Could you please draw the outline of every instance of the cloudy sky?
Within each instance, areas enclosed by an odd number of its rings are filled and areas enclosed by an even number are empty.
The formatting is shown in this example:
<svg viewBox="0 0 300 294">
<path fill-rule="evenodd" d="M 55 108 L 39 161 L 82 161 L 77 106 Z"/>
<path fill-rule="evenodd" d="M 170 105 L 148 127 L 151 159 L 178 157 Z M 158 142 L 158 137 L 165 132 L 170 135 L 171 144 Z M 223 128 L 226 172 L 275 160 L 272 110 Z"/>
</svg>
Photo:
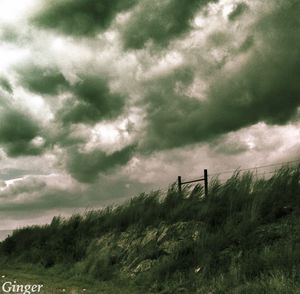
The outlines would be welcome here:
<svg viewBox="0 0 300 294">
<path fill-rule="evenodd" d="M 11 229 L 24 225 L 48 222 L 54 214 L 65 215 L 122 201 L 141 192 L 166 187 L 180 175 L 191 178 L 201 175 L 205 167 L 212 173 L 224 170 L 257 166 L 298 159 L 300 155 L 300 60 L 299 56 L 300 38 L 300 2 L 296 0 L 210 0 L 0 0 L 0 230 Z"/>
</svg>

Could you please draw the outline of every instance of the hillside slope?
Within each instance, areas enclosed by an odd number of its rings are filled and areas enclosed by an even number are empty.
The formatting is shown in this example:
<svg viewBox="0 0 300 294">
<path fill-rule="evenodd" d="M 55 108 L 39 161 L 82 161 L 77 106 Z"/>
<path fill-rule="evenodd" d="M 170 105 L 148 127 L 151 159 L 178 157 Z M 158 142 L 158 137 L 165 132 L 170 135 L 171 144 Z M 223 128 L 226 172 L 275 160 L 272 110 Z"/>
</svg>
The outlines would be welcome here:
<svg viewBox="0 0 300 294">
<path fill-rule="evenodd" d="M 50 225 L 30 227 L 15 231 L 12 236 L 1 243 L 0 254 L 2 267 L 10 264 L 33 266 L 50 273 L 74 278 L 84 276 L 93 280 L 134 285 L 141 291 L 149 291 L 153 293 L 300 293 L 300 168 L 283 167 L 269 179 L 256 179 L 252 173 L 236 173 L 223 185 L 216 179 L 210 182 L 209 197 L 204 198 L 202 187 L 187 187 L 182 193 L 178 192 L 173 184 L 166 195 L 162 195 L 159 191 L 141 195 L 120 206 L 99 211 L 90 211 L 83 216 L 75 215 L 69 219 L 55 217 Z"/>
</svg>

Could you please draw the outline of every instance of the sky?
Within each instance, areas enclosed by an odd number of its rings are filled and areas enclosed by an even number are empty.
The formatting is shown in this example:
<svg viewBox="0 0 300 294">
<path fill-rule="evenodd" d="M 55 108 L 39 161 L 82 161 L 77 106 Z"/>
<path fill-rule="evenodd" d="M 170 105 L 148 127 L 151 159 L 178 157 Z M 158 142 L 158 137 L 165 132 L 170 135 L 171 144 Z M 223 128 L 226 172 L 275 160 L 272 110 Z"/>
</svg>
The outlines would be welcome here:
<svg viewBox="0 0 300 294">
<path fill-rule="evenodd" d="M 142 192 L 167 188 L 179 175 L 189 179 L 201 176 L 206 167 L 210 173 L 231 169 L 252 167 L 300 159 L 300 60 L 299 56 L 300 38 L 300 2 L 296 0 L 218 0 L 0 0 L 0 230 L 9 230 L 27 225 L 48 223 L 55 214 L 64 216 L 122 202 Z"/>
</svg>

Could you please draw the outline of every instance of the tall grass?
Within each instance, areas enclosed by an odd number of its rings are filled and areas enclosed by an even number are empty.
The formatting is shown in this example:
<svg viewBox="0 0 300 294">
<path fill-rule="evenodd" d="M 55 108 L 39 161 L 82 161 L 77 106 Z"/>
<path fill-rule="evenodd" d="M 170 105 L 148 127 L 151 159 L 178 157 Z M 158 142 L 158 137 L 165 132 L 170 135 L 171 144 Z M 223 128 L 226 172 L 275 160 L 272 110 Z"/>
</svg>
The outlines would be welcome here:
<svg viewBox="0 0 300 294">
<path fill-rule="evenodd" d="M 180 222 L 203 222 L 203 228 L 199 240 L 187 239 L 172 255 L 166 256 L 152 255 L 156 258 L 160 257 L 160 262 L 152 268 L 143 281 L 149 281 L 149 286 L 161 281 L 165 281 L 179 274 L 192 276 L 193 285 L 200 285 L 200 279 L 194 272 L 195 268 L 200 267 L 201 278 L 214 279 L 216 287 L 232 287 L 233 283 L 238 291 L 247 291 L 247 282 L 252 281 L 248 288 L 260 286 L 262 276 L 266 277 L 265 287 L 281 288 L 282 284 L 275 285 L 275 277 L 290 277 L 288 283 L 292 283 L 291 278 L 299 269 L 300 260 L 299 232 L 295 229 L 300 223 L 300 167 L 282 167 L 270 178 L 256 178 L 254 174 L 236 172 L 223 184 L 216 178 L 210 182 L 208 197 L 204 197 L 202 186 L 188 187 L 179 193 L 175 185 L 171 185 L 166 195 L 158 191 L 140 195 L 119 206 L 96 211 L 90 211 L 82 215 L 75 215 L 68 219 L 54 217 L 50 225 L 28 227 L 14 231 L 12 235 L 0 244 L 0 257 L 4 260 L 33 263 L 48 267 L 62 264 L 71 266 L 78 261 L 86 260 L 91 263 L 87 271 L 99 278 L 103 273 L 100 268 L 104 265 L 107 269 L 105 279 L 113 277 L 113 262 L 104 258 L 98 266 L 93 264 L 88 248 L 92 241 L 108 232 L 123 232 L 133 225 L 140 230 L 163 223 L 171 225 Z M 224 278 L 229 280 L 232 285 L 226 285 Z"/>
</svg>

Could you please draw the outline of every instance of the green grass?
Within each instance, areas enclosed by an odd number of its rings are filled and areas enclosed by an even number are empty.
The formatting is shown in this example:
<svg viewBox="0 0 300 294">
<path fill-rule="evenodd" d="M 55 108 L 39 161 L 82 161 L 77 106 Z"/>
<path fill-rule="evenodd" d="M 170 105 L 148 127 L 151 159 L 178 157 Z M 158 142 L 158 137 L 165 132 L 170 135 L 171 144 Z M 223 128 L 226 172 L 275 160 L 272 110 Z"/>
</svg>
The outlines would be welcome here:
<svg viewBox="0 0 300 294">
<path fill-rule="evenodd" d="M 204 198 L 202 186 L 186 187 L 180 194 L 173 184 L 165 195 L 159 191 L 141 195 L 117 207 L 111 207 L 98 211 L 90 211 L 83 215 L 75 215 L 68 219 L 55 217 L 50 225 L 29 227 L 17 230 L 0 245 L 0 258 L 3 265 L 13 262 L 17 264 L 31 264 L 59 276 L 59 268 L 63 268 L 65 273 L 107 283 L 121 283 L 120 265 L 124 262 L 124 256 L 115 254 L 113 245 L 104 256 L 97 256 L 93 242 L 108 233 L 119 235 L 123 232 L 129 232 L 133 228 L 142 234 L 147 228 L 186 222 L 192 227 L 196 222 L 202 224 L 197 239 L 185 238 L 172 254 L 163 254 L 155 244 L 151 247 L 143 248 L 136 258 L 145 258 L 157 261 L 151 270 L 131 278 L 137 288 L 149 289 L 155 293 L 300 293 L 300 167 L 283 167 L 269 179 L 258 179 L 251 173 L 235 173 L 226 183 L 220 183 L 217 179 L 211 180 L 209 188 L 209 196 Z"/>
<path fill-rule="evenodd" d="M 4 281 L 17 281 L 18 284 L 42 284 L 43 286 L 41 293 L 50 294 L 64 293 L 73 294 L 85 293 L 98 294 L 111 294 L 109 293 L 118 294 L 140 294 L 141 290 L 134 286 L 124 282 L 106 281 L 108 282 L 98 281 L 84 277 L 79 277 L 77 276 L 73 277 L 57 269 L 53 271 L 47 271 L 41 268 L 34 267 L 27 265 L 15 265 L 1 268 L 0 273 L 1 286 Z"/>
</svg>

